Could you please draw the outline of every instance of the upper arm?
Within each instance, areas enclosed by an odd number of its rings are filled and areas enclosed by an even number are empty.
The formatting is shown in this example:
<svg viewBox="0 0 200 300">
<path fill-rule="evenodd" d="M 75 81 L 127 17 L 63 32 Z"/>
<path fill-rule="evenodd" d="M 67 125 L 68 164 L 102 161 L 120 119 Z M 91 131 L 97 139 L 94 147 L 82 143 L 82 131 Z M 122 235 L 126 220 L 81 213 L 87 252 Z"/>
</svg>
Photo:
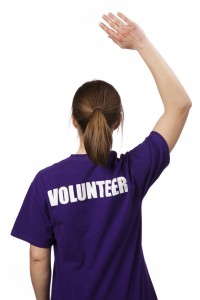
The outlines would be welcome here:
<svg viewBox="0 0 200 300">
<path fill-rule="evenodd" d="M 152 131 L 146 139 L 136 147 L 130 151 L 125 154 L 127 158 L 127 162 L 129 165 L 130 174 L 136 188 L 140 195 L 140 199 L 142 200 L 148 190 L 152 185 L 158 178 L 166 167 L 167 167 L 170 161 L 169 149 L 167 144 L 164 138 L 156 131 Z"/>
<path fill-rule="evenodd" d="M 47 248 L 43 248 L 35 246 L 31 244 L 30 245 L 30 259 L 36 261 L 40 261 L 49 260 L 51 255 L 51 247 Z"/>
<path fill-rule="evenodd" d="M 191 106 L 191 102 L 188 102 L 188 104 L 186 107 L 179 111 L 168 111 L 166 110 L 154 127 L 153 130 L 161 134 L 168 144 L 169 150 L 171 152 L 175 145 L 178 140 L 184 126 Z"/>
</svg>

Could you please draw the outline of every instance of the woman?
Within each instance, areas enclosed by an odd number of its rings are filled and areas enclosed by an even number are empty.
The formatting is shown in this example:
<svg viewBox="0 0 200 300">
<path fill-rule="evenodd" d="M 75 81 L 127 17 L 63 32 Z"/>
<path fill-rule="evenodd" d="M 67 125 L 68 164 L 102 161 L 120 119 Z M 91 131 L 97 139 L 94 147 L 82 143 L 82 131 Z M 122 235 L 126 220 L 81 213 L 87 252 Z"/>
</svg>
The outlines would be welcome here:
<svg viewBox="0 0 200 300">
<path fill-rule="evenodd" d="M 164 112 L 155 125 L 149 135 L 141 144 L 117 158 L 116 151 L 111 151 L 112 143 L 112 133 L 123 122 L 123 110 L 119 94 L 112 85 L 100 80 L 87 82 L 80 87 L 75 94 L 72 105 L 72 120 L 79 133 L 80 141 L 80 146 L 77 154 L 73 154 L 64 160 L 38 172 L 30 186 L 12 231 L 12 235 L 30 243 L 30 267 L 32 283 L 37 300 L 47 300 L 50 296 L 51 265 L 50 260 L 51 247 L 54 247 L 55 257 L 51 299 L 56 300 L 156 300 L 157 296 L 144 259 L 141 242 L 142 226 L 141 209 L 142 201 L 148 190 L 169 163 L 169 154 L 175 146 L 183 128 L 191 106 L 191 101 L 178 79 L 139 26 L 121 13 L 116 16 L 111 13 L 103 16 L 109 27 L 100 22 L 100 26 L 116 44 L 122 48 L 136 50 L 140 55 L 150 70 L 157 85 L 164 108 Z"/>
</svg>

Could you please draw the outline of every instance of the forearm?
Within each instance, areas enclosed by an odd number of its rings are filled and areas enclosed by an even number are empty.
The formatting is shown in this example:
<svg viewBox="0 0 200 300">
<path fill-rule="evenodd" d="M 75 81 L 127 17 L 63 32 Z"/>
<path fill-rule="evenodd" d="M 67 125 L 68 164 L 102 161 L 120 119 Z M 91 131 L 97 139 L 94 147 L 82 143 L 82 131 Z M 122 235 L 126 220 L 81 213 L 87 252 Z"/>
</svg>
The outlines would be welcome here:
<svg viewBox="0 0 200 300">
<path fill-rule="evenodd" d="M 144 46 L 140 49 L 138 51 L 140 55 L 148 67 L 152 74 L 156 84 L 165 108 L 165 110 L 182 110 L 186 107 L 190 106 L 191 102 L 185 90 L 175 74 L 160 54 L 157 50 L 151 43 L 151 42 L 147 40 Z"/>
<path fill-rule="evenodd" d="M 37 300 L 49 300 L 50 298 L 50 291 L 51 271 L 51 265 L 49 260 L 35 261 L 37 260 L 30 260 L 30 271 L 32 283 L 35 294 Z"/>
</svg>

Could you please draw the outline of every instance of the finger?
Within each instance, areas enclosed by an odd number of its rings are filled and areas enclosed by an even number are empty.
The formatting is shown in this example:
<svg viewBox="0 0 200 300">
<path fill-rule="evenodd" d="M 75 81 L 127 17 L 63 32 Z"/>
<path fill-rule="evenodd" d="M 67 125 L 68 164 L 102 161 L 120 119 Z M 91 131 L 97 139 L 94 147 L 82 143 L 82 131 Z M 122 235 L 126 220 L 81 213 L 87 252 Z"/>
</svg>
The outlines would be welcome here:
<svg viewBox="0 0 200 300">
<path fill-rule="evenodd" d="M 109 17 L 105 15 L 102 16 L 102 17 L 109 25 L 109 26 L 117 32 L 121 33 L 122 31 L 122 29 L 116 24 L 114 20 L 113 20 Z"/>
<path fill-rule="evenodd" d="M 114 43 L 116 43 L 120 48 L 124 48 L 122 44 L 123 43 L 121 43 L 117 40 L 116 39 L 112 39 Z"/>
<path fill-rule="evenodd" d="M 117 13 L 117 14 L 127 25 L 131 25 L 132 21 L 123 14 L 120 12 Z"/>
<path fill-rule="evenodd" d="M 123 22 L 121 20 L 111 13 L 108 14 L 108 15 L 111 20 L 116 24 L 117 24 L 117 26 L 124 29 L 126 26 L 127 25 Z"/>
<path fill-rule="evenodd" d="M 104 23 L 100 22 L 102 23 L 99 23 L 99 26 L 112 38 L 117 38 L 117 33 L 111 29 L 107 27 Z"/>
</svg>

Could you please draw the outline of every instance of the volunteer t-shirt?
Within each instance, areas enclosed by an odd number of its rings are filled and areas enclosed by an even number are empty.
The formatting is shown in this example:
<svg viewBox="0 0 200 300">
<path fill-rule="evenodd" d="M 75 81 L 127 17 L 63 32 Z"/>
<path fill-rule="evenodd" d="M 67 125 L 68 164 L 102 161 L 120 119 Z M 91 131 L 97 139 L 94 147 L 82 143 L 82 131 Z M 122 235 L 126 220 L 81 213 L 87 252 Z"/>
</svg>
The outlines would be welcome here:
<svg viewBox="0 0 200 300">
<path fill-rule="evenodd" d="M 153 131 L 143 142 L 133 149 L 118 157 L 115 151 L 110 152 L 108 163 L 105 167 L 96 166 L 90 160 L 86 154 L 75 154 L 38 172 L 32 182 L 29 188 L 11 233 L 15 237 L 19 238 L 33 245 L 44 248 L 53 246 L 55 255 L 51 296 L 51 300 L 156 300 L 157 296 L 147 268 L 142 249 L 142 218 L 141 209 L 142 201 L 148 190 L 169 163 L 170 159 L 168 146 L 165 140 L 159 133 Z"/>
</svg>

